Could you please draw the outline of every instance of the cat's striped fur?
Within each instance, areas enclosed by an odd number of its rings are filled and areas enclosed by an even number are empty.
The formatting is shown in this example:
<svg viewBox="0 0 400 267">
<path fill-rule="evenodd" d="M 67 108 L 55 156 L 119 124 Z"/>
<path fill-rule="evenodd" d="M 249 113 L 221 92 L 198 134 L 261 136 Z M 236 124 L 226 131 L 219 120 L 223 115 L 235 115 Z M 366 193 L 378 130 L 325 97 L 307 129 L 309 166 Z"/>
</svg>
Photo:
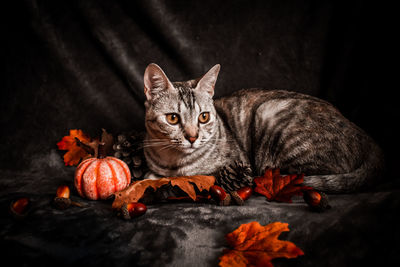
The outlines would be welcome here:
<svg viewBox="0 0 400 267">
<path fill-rule="evenodd" d="M 161 176 L 172 176 L 206 174 L 216 174 L 220 168 L 237 160 L 251 164 L 255 175 L 261 175 L 266 168 L 281 168 L 281 173 L 306 173 L 305 184 L 327 192 L 344 192 L 353 191 L 372 183 L 378 178 L 382 169 L 382 154 L 380 149 L 368 135 L 354 124 L 342 116 L 338 110 L 326 101 L 300 93 L 277 90 L 270 91 L 258 89 L 241 90 L 228 97 L 212 100 L 216 80 L 219 70 L 218 64 L 200 79 L 183 82 L 171 83 L 161 69 L 156 64 L 150 64 L 145 73 L 146 113 L 146 123 L 147 135 L 144 145 L 145 156 L 150 169 L 155 174 Z M 179 124 L 172 125 L 165 121 L 165 114 L 179 114 Z M 198 117 L 203 112 L 209 112 L 210 120 L 206 123 L 199 123 Z M 194 143 L 188 142 L 187 134 L 197 137 Z"/>
</svg>

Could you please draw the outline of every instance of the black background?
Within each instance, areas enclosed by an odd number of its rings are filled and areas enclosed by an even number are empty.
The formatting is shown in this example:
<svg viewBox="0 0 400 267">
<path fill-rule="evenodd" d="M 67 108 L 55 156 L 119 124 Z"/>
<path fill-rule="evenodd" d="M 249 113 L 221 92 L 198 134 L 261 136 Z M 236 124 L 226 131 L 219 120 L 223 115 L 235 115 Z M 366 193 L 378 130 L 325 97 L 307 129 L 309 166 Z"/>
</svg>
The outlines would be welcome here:
<svg viewBox="0 0 400 267">
<path fill-rule="evenodd" d="M 394 87 L 387 82 L 390 78 L 391 36 L 390 7 L 362 1 L 349 1 L 344 4 L 333 1 L 221 1 L 114 1 L 10 1 L 2 7 L 5 30 L 3 36 L 3 81 L 1 103 L 1 168 L 10 169 L 30 168 L 33 158 L 45 156 L 70 129 L 81 129 L 95 137 L 102 127 L 114 133 L 134 129 L 144 129 L 143 72 L 148 63 L 155 62 L 163 68 L 172 81 L 183 80 L 200 76 L 216 63 L 220 63 L 222 67 L 216 89 L 216 97 L 226 95 L 241 88 L 260 87 L 268 89 L 285 89 L 307 93 L 331 101 L 350 119 L 367 131 L 384 148 L 391 178 L 399 159 L 396 155 L 399 142 L 394 129 L 399 119 Z"/>
<path fill-rule="evenodd" d="M 63 151 L 58 151 L 56 143 L 72 129 L 81 129 L 94 138 L 103 127 L 113 134 L 134 129 L 144 130 L 144 114 L 143 73 L 148 63 L 155 62 L 161 66 L 172 81 L 185 80 L 201 76 L 215 64 L 220 63 L 222 67 L 216 87 L 216 96 L 222 96 L 243 88 L 257 87 L 298 91 L 325 99 L 337 106 L 343 114 L 370 134 L 384 150 L 387 164 L 386 178 L 399 184 L 396 168 L 400 163 L 398 154 L 399 140 L 396 128 L 399 121 L 398 84 L 390 82 L 396 78 L 395 46 L 393 40 L 397 33 L 393 7 L 365 1 L 162 1 L 26 1 L 2 2 L 2 75 L 0 121 L 0 169 L 4 175 L 2 185 L 2 208 L 8 206 L 13 190 L 39 190 L 34 197 L 42 199 L 41 206 L 46 207 L 60 181 L 51 179 L 55 172 L 62 181 L 71 181 L 71 173 L 66 173 L 62 161 Z M 347 210 L 333 209 L 333 215 L 321 215 L 330 228 L 316 241 L 310 237 L 305 239 L 301 224 L 307 233 L 309 222 L 296 223 L 293 241 L 308 242 L 310 256 L 303 259 L 311 261 L 320 254 L 320 262 L 326 262 L 325 255 L 331 255 L 329 246 L 323 254 L 320 249 L 333 242 L 339 252 L 344 245 L 352 248 L 365 247 L 365 240 L 373 244 L 364 261 L 374 260 L 381 263 L 390 245 L 392 260 L 397 260 L 396 249 L 391 244 L 398 222 L 392 219 L 399 202 L 395 192 L 378 206 L 368 195 L 354 206 L 351 196 L 334 198 L 335 203 Z M 101 233 L 115 226 L 115 220 L 103 220 L 105 211 L 90 201 L 90 208 L 83 213 L 74 210 L 64 217 L 71 224 L 64 237 L 73 236 L 77 220 L 88 223 L 88 232 L 82 227 L 81 232 Z M 44 233 L 36 233 L 45 240 L 53 239 L 53 232 L 46 237 L 47 226 L 38 212 L 27 232 L 33 234 L 40 225 Z M 227 224 L 231 215 L 227 209 L 226 221 L 222 220 L 218 230 L 221 236 L 237 226 Z M 8 236 L 14 231 L 24 237 L 24 232 L 5 218 Z M 50 192 L 44 197 L 32 179 L 42 179 L 43 191 Z M 357 244 L 342 240 L 347 236 L 364 238 Z M 10 250 L 17 249 L 8 255 L 18 255 L 21 247 L 7 244 Z M 131 227 L 153 225 L 146 218 Z M 59 215 L 52 209 L 43 208 L 48 216 Z M 352 253 L 344 252 L 333 256 L 346 259 Z M 94 236 L 91 244 L 104 245 Z M 237 222 L 246 220 L 252 213 L 249 206 L 249 213 Z M 57 216 L 58 223 L 64 227 L 64 219 Z M 37 175 L 30 175 L 39 169 L 46 170 Z M 391 224 L 378 230 L 377 224 Z M 284 209 L 293 210 L 300 208 L 290 205 Z M 152 248 L 151 238 L 143 237 L 151 244 L 145 249 Z M 125 247 L 127 240 L 121 239 L 121 247 Z M 338 223 L 333 228 L 331 222 L 337 219 Z M 260 209 L 275 208 L 263 205 Z M 358 212 L 366 216 L 354 216 Z M 316 224 L 316 230 L 324 226 Z M 171 246 L 162 240 L 163 246 Z M 90 223 L 99 223 L 93 228 Z M 167 234 L 171 228 L 164 228 Z M 71 247 L 77 246 L 71 241 Z"/>
<path fill-rule="evenodd" d="M 226 95 L 241 88 L 260 87 L 268 89 L 284 89 L 302 92 L 326 99 L 334 104 L 350 119 L 367 131 L 385 149 L 389 170 L 399 163 L 396 151 L 399 143 L 394 129 L 399 119 L 394 87 L 386 83 L 389 78 L 390 36 L 390 8 L 363 1 L 352 1 L 341 4 L 334 1 L 143 1 L 139 3 L 135 1 L 15 1 L 2 7 L 5 30 L 3 43 L 4 63 L 1 111 L 1 168 L 28 168 L 32 158 L 42 156 L 55 147 L 55 143 L 71 129 L 79 128 L 96 137 L 102 127 L 114 133 L 134 129 L 143 129 L 143 71 L 150 62 L 158 63 L 173 81 L 198 77 L 218 62 L 222 67 L 216 89 L 216 97 Z"/>
</svg>

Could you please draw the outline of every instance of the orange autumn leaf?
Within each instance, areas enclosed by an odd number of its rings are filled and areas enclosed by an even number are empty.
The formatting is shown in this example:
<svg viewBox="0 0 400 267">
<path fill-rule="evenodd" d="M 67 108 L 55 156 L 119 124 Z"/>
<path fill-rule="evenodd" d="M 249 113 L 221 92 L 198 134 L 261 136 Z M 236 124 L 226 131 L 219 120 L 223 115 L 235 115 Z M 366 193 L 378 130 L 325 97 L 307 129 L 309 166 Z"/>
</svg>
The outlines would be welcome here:
<svg viewBox="0 0 400 267">
<path fill-rule="evenodd" d="M 247 224 L 243 224 L 236 230 L 226 235 L 226 239 L 231 249 L 224 250 L 224 255 L 219 258 L 220 260 L 219 266 L 224 267 L 230 267 L 234 266 L 238 267 L 253 266 L 273 266 L 271 260 L 275 258 L 295 258 L 300 255 L 304 255 L 304 252 L 293 243 L 289 241 L 283 241 L 278 239 L 280 234 L 285 231 L 289 231 L 287 223 L 276 222 L 263 226 L 256 222 L 252 222 Z"/>
<path fill-rule="evenodd" d="M 262 177 L 257 177 L 253 180 L 256 185 L 254 191 L 265 196 L 270 201 L 274 200 L 280 202 L 286 202 L 290 203 L 292 202 L 291 198 L 295 195 L 302 195 L 304 190 L 312 189 L 311 187 L 302 185 L 304 181 L 304 174 L 298 175 L 294 174 L 283 176 L 280 175 L 280 169 L 267 169 Z"/>
<path fill-rule="evenodd" d="M 163 178 L 155 180 L 147 179 L 135 182 L 127 188 L 119 192 L 115 193 L 115 199 L 112 205 L 113 209 L 117 209 L 121 208 L 124 203 L 128 203 L 137 202 L 142 198 L 147 188 L 152 187 L 155 191 L 162 186 L 170 183 L 173 186 L 177 186 L 185 192 L 194 201 L 196 201 L 196 192 L 194 186 L 195 185 L 200 192 L 204 190 L 209 190 L 211 186 L 213 186 L 215 182 L 215 176 L 210 176 L 196 175 L 194 176 L 168 177 Z"/>
<path fill-rule="evenodd" d="M 72 166 L 77 165 L 80 161 L 82 159 L 88 156 L 89 154 L 82 148 L 78 146 L 75 137 L 79 139 L 80 141 L 85 142 L 89 142 L 91 141 L 90 137 L 83 133 L 83 131 L 78 129 L 71 129 L 70 131 L 70 135 L 68 136 L 64 136 L 61 141 L 57 143 L 58 149 L 63 150 L 68 150 L 64 155 L 64 161 L 66 166 Z"/>
</svg>

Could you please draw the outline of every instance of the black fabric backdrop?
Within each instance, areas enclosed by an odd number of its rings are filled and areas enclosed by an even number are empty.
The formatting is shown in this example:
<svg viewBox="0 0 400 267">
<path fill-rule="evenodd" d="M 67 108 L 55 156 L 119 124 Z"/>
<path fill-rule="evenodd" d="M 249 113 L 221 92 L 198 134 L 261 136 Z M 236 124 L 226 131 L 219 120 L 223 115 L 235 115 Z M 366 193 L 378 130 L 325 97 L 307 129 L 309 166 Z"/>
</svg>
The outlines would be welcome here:
<svg viewBox="0 0 400 267">
<path fill-rule="evenodd" d="M 172 81 L 184 80 L 200 76 L 216 63 L 220 63 L 222 67 L 216 87 L 216 96 L 223 96 L 242 88 L 259 87 L 270 89 L 286 89 L 310 94 L 332 102 L 349 118 L 371 135 L 384 149 L 387 165 L 386 179 L 391 181 L 383 187 L 388 188 L 399 183 L 395 168 L 400 163 L 398 155 L 399 141 L 395 128 L 399 120 L 399 107 L 396 101 L 394 86 L 388 83 L 389 69 L 388 63 L 392 52 L 389 46 L 391 7 L 360 1 L 348 1 L 344 4 L 334 1 L 127 1 L 11 1 L 2 5 L 3 33 L 2 49 L 4 65 L 1 102 L 0 167 L 9 177 L 38 172 L 47 174 L 44 179 L 50 179 L 53 175 L 65 172 L 62 160 L 63 152 L 57 151 L 56 143 L 71 129 L 81 129 L 95 137 L 102 127 L 113 133 L 135 129 L 144 130 L 143 71 L 150 62 L 160 64 Z M 2 183 L 3 197 L 15 189 L 5 177 Z"/>
</svg>

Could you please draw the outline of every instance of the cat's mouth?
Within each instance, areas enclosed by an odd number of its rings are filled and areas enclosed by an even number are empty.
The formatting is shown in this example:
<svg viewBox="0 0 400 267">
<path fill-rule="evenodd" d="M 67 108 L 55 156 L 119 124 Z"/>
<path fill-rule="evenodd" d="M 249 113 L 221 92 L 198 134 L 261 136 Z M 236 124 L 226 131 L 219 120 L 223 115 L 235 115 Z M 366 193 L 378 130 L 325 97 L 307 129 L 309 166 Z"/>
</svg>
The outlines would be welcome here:
<svg viewBox="0 0 400 267">
<path fill-rule="evenodd" d="M 192 144 L 182 144 L 180 148 L 182 152 L 186 153 L 184 154 L 189 154 L 194 152 L 195 151 L 199 148 L 199 144 L 195 143 L 190 143 Z"/>
<path fill-rule="evenodd" d="M 199 148 L 197 144 L 191 144 L 189 145 L 185 145 L 182 147 L 184 151 L 193 151 Z"/>
<path fill-rule="evenodd" d="M 155 143 L 154 146 L 162 146 L 158 149 L 161 151 L 171 149 L 179 151 L 184 154 L 190 154 L 202 147 L 202 146 L 204 142 L 199 142 L 197 141 L 192 143 L 190 142 L 184 142 L 187 140 L 182 140 L 172 139 L 167 142 L 164 141 L 160 143 Z M 159 141 L 154 141 L 157 142 L 161 142 Z M 152 146 L 154 145 L 149 145 Z"/>
</svg>

